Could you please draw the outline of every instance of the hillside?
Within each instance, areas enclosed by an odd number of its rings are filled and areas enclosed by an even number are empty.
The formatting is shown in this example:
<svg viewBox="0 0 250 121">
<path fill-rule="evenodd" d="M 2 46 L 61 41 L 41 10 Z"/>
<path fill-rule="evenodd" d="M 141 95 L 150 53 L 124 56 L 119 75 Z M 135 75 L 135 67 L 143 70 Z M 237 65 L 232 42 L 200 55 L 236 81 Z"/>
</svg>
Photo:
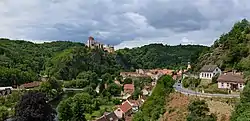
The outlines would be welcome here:
<svg viewBox="0 0 250 121">
<path fill-rule="evenodd" d="M 198 60 L 198 67 L 197 69 L 201 68 L 203 65 L 208 64 L 216 64 L 224 70 L 228 70 L 235 69 L 242 71 L 249 70 L 250 68 L 250 23 L 245 19 L 242 20 L 242 21 L 235 23 L 231 30 L 227 33 L 223 34 L 220 38 L 216 40 L 210 49 L 209 49 L 200 56 Z"/>
<path fill-rule="evenodd" d="M 40 44 L 35 44 L 31 42 L 16 40 L 1 39 L 0 48 L 0 86 L 9 86 L 15 84 L 19 85 L 24 83 L 38 80 L 39 75 L 47 75 L 56 77 L 58 79 L 67 80 L 71 80 L 76 78 L 79 73 L 89 71 L 95 72 L 99 77 L 107 73 L 114 75 L 118 75 L 120 71 L 133 71 L 138 68 L 173 68 L 179 69 L 182 65 L 185 69 L 188 61 L 194 62 L 201 52 L 207 47 L 196 45 L 183 45 L 173 46 L 158 44 L 153 44 L 131 49 L 122 49 L 113 54 L 105 52 L 99 49 L 89 49 L 81 43 L 68 42 L 60 41 L 48 43 Z"/>
<path fill-rule="evenodd" d="M 188 62 L 195 63 L 200 53 L 204 50 L 209 48 L 205 46 L 195 45 L 182 45 L 172 46 L 160 44 L 151 44 L 144 46 L 140 47 L 131 49 L 124 49 L 118 50 L 118 52 L 116 53 L 123 55 L 124 58 L 126 58 L 133 64 L 135 68 L 165 68 L 180 69 L 180 67 L 186 68 Z"/>
<path fill-rule="evenodd" d="M 77 46 L 81 46 L 83 45 L 79 43 L 67 42 L 63 42 L 61 41 L 48 43 L 40 44 L 35 44 L 31 42 L 23 41 L 17 40 L 19 41 L 4 39 L 0 39 L 0 86 L 9 86 L 15 83 L 17 84 L 21 84 L 27 82 L 35 81 L 38 79 L 38 75 L 45 69 L 44 64 L 52 57 L 64 50 L 70 47 Z"/>
</svg>

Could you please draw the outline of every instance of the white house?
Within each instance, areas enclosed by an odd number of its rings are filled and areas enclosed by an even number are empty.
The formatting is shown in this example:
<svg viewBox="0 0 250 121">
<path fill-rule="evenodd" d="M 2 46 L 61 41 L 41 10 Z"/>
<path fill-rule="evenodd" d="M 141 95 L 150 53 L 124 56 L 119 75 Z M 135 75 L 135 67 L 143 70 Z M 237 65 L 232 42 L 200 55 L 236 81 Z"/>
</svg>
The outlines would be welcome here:
<svg viewBox="0 0 250 121">
<path fill-rule="evenodd" d="M 201 68 L 200 72 L 200 76 L 198 76 L 202 79 L 211 79 L 217 74 L 221 75 L 222 73 L 221 69 L 217 67 L 219 66 L 215 65 L 205 65 Z"/>
<path fill-rule="evenodd" d="M 243 89 L 245 85 L 244 86 L 245 81 L 242 74 L 238 73 L 231 72 L 229 73 L 224 73 L 224 74 L 219 76 L 217 80 L 218 82 L 218 88 L 225 89 L 237 90 L 241 90 Z"/>
</svg>

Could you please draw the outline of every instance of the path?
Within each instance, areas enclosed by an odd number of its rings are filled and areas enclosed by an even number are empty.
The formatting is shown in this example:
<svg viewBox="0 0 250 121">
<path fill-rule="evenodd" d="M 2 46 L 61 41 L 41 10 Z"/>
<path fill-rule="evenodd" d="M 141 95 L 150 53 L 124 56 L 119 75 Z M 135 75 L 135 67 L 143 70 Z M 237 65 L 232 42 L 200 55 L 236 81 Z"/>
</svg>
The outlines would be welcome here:
<svg viewBox="0 0 250 121">
<path fill-rule="evenodd" d="M 175 83 L 174 86 L 174 88 L 176 91 L 186 95 L 195 95 L 203 97 L 215 97 L 230 98 L 239 98 L 240 96 L 241 95 L 233 94 L 218 94 L 204 93 L 198 92 L 184 88 L 183 88 L 181 83 Z"/>
</svg>

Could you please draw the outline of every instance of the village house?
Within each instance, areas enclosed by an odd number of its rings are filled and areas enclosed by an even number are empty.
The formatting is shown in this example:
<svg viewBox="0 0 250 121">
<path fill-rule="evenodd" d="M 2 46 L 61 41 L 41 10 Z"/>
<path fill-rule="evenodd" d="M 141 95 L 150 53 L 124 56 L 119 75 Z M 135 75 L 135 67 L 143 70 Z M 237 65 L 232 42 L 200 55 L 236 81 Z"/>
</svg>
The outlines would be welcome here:
<svg viewBox="0 0 250 121">
<path fill-rule="evenodd" d="M 134 90 L 134 85 L 132 84 L 125 84 L 124 87 L 124 93 L 127 94 L 131 94 L 132 95 L 135 89 Z"/>
<path fill-rule="evenodd" d="M 221 75 L 222 73 L 221 69 L 217 67 L 219 66 L 216 65 L 205 65 L 201 68 L 200 72 L 200 76 L 199 74 L 200 79 L 210 79 L 210 80 L 217 74 Z"/>
<path fill-rule="evenodd" d="M 119 119 L 127 117 L 127 116 L 130 117 L 132 113 L 133 112 L 131 103 L 127 100 L 126 101 L 122 103 L 122 104 L 119 108 L 114 111 L 114 112 Z"/>
<path fill-rule="evenodd" d="M 96 120 L 97 121 L 118 121 L 119 119 L 114 112 L 110 112 L 112 113 L 103 113 L 105 114 Z"/>
<path fill-rule="evenodd" d="M 243 75 L 240 73 L 231 72 L 227 73 L 223 73 L 225 74 L 219 76 L 217 80 L 218 82 L 218 88 L 224 89 L 239 90 L 237 89 L 241 90 L 243 89 L 245 85 L 244 86 L 245 80 L 244 82 Z"/>
</svg>

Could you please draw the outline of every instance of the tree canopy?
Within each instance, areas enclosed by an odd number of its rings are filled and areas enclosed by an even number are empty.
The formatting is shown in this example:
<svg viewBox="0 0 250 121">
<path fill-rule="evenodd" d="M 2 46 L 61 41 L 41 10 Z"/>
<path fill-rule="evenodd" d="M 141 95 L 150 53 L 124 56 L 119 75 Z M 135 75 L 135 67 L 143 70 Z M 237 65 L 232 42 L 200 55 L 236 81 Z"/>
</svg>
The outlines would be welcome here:
<svg viewBox="0 0 250 121">
<path fill-rule="evenodd" d="M 32 91 L 25 94 L 21 97 L 21 99 L 16 106 L 15 113 L 16 118 L 15 116 L 16 121 L 53 121 L 55 117 L 56 112 L 52 108 L 50 104 L 48 103 L 48 99 L 45 94 L 44 94 L 40 92 Z"/>
</svg>

